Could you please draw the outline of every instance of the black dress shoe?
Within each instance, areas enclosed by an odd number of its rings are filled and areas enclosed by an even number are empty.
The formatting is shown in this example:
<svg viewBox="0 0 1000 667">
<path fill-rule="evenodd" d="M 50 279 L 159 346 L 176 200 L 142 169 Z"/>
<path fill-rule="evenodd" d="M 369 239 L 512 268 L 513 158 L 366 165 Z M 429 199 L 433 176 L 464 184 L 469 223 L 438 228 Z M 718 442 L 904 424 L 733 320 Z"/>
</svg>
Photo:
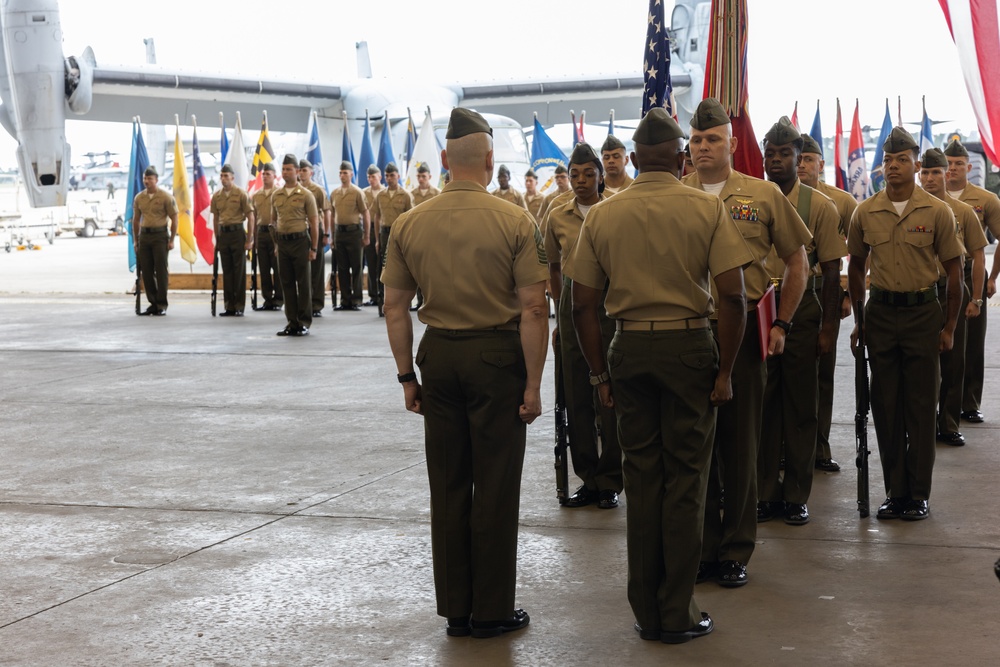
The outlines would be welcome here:
<svg viewBox="0 0 1000 667">
<path fill-rule="evenodd" d="M 317 318 L 321 318 L 322 316 L 322 312 L 318 310 L 312 312 L 312 317 Z"/>
<path fill-rule="evenodd" d="M 281 311 L 283 308 L 283 303 L 276 303 L 272 305 L 271 310 L 277 311 Z"/>
<path fill-rule="evenodd" d="M 354 311 L 360 311 L 361 307 L 355 304 L 351 304 L 351 305 L 347 307 L 347 310 Z"/>
<path fill-rule="evenodd" d="M 309 328 L 302 326 L 298 326 L 291 335 L 296 336 L 307 336 L 309 333 Z"/>
<path fill-rule="evenodd" d="M 234 316 L 236 312 L 237 311 L 230 310 L 226 310 L 220 313 L 219 312 L 219 317 L 227 317 Z"/>
<path fill-rule="evenodd" d="M 152 316 L 156 309 L 155 306 L 150 306 L 145 309 L 145 310 L 138 313 L 137 314 L 137 315 L 144 316 Z"/>
<path fill-rule="evenodd" d="M 619 497 L 616 491 L 608 489 L 609 490 L 603 490 L 599 492 L 599 498 L 598 507 L 601 509 L 611 509 L 619 507 Z"/>
<path fill-rule="evenodd" d="M 978 410 L 971 411 L 965 411 L 961 412 L 960 417 L 964 420 L 973 423 L 982 423 L 984 420 L 984 415 Z"/>
<path fill-rule="evenodd" d="M 155 309 L 151 314 L 154 316 L 165 316 L 167 313 L 165 309 Z"/>
<path fill-rule="evenodd" d="M 778 517 L 784 516 L 785 512 L 785 505 L 784 501 L 761 501 L 757 503 L 757 522 L 760 523 L 766 522 Z"/>
<path fill-rule="evenodd" d="M 748 576 L 746 570 L 746 565 L 741 562 L 733 560 L 722 561 L 719 569 L 718 582 L 721 586 L 731 588 L 739 587 L 745 585 L 748 581 Z"/>
<path fill-rule="evenodd" d="M 913 521 L 926 519 L 929 515 L 929 510 L 928 501 L 924 500 L 910 500 L 907 504 L 904 510 L 900 513 L 899 517 L 904 520 Z"/>
<path fill-rule="evenodd" d="M 695 638 L 701 637 L 711 633 L 714 629 L 714 623 L 708 613 L 701 612 L 702 620 L 696 625 L 688 630 L 680 631 L 663 631 L 661 634 L 661 642 L 668 644 L 676 644 L 685 643 Z"/>
<path fill-rule="evenodd" d="M 810 518 L 807 506 L 805 503 L 800 504 L 788 503 L 786 506 L 786 512 L 784 520 L 787 525 L 804 525 L 809 522 Z"/>
<path fill-rule="evenodd" d="M 595 490 L 589 490 L 585 486 L 581 486 L 570 496 L 563 502 L 564 507 L 574 508 L 583 507 L 599 501 L 599 492 Z"/>
<path fill-rule="evenodd" d="M 347 308 L 344 304 L 336 306 L 332 309 L 335 311 L 342 311 L 347 309 Z"/>
<path fill-rule="evenodd" d="M 471 633 L 470 616 L 464 616 L 462 617 L 448 618 L 446 628 L 446 632 L 447 636 L 456 637 L 462 637 L 469 636 Z"/>
<path fill-rule="evenodd" d="M 696 577 L 696 585 L 714 579 L 718 576 L 720 565 L 718 562 L 712 562 L 700 561 Z"/>
<path fill-rule="evenodd" d="M 296 330 L 296 325 L 288 324 L 282 331 L 278 331 L 276 335 L 281 336 L 287 336 L 294 335 L 294 331 Z"/>
<path fill-rule="evenodd" d="M 841 468 L 838 462 L 837 462 L 831 458 L 827 458 L 823 459 L 816 459 L 815 464 L 816 469 L 831 473 L 840 472 Z"/>
<path fill-rule="evenodd" d="M 237 317 L 242 317 L 244 316 L 244 312 L 241 310 L 237 310 L 239 311 L 234 311 L 234 316 Z"/>
<path fill-rule="evenodd" d="M 898 518 L 903 510 L 907 500 L 903 498 L 893 498 L 887 497 L 883 503 L 878 508 L 876 516 L 877 519 L 894 519 Z"/>
<path fill-rule="evenodd" d="M 362 305 L 366 307 L 371 307 L 376 306 L 378 305 L 376 301 L 372 299 L 368 299 L 370 300 L 365 301 Z"/>
<path fill-rule="evenodd" d="M 638 632 L 641 639 L 646 640 L 658 641 L 661 637 L 661 632 L 657 630 L 647 630 L 642 628 L 638 622 L 634 622 L 633 628 Z"/>
<path fill-rule="evenodd" d="M 471 626 L 471 636 L 474 638 L 486 638 L 495 637 L 507 632 L 516 631 L 527 627 L 530 621 L 529 615 L 522 609 L 515 609 L 511 617 L 500 621 L 488 621 L 482 622 L 473 620 Z"/>
<path fill-rule="evenodd" d="M 937 435 L 937 441 L 943 444 L 954 446 L 963 446 L 965 443 L 965 438 L 960 432 L 942 432 Z"/>
</svg>

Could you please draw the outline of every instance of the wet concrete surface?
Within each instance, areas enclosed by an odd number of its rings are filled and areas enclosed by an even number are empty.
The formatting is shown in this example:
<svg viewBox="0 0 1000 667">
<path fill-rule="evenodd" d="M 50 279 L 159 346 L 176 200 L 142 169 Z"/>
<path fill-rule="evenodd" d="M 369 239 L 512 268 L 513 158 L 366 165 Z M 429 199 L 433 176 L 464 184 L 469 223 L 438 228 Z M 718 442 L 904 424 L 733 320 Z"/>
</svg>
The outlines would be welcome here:
<svg viewBox="0 0 1000 667">
<path fill-rule="evenodd" d="M 698 603 L 717 621 L 715 634 L 679 647 L 638 640 L 625 594 L 625 510 L 564 509 L 555 502 L 552 462 L 551 358 L 546 370 L 543 416 L 529 430 L 521 500 L 518 601 L 533 617 L 527 630 L 497 639 L 446 638 L 434 604 L 430 562 L 428 494 L 421 422 L 405 411 L 383 327 L 373 308 L 355 314 L 326 312 L 305 339 L 278 338 L 282 313 L 250 313 L 242 319 L 212 319 L 206 293 L 172 294 L 167 318 L 134 317 L 131 297 L 106 292 L 56 293 L 0 283 L 0 665 L 307 665 L 828 664 L 885 665 L 996 664 L 1000 656 L 1000 587 L 990 569 L 1000 550 L 997 510 L 1000 310 L 991 307 L 984 425 L 962 424 L 969 444 L 958 449 L 939 446 L 929 521 L 913 523 L 859 519 L 855 507 L 852 368 L 846 348 L 848 323 L 842 325 L 833 439 L 841 474 L 818 473 L 809 505 L 813 522 L 801 527 L 761 523 L 748 586 L 730 591 L 710 582 L 696 587 Z M 872 457 L 872 503 L 882 499 L 877 453 Z M 107 277 L 91 274 L 90 281 L 126 284 L 128 273 Z"/>
</svg>

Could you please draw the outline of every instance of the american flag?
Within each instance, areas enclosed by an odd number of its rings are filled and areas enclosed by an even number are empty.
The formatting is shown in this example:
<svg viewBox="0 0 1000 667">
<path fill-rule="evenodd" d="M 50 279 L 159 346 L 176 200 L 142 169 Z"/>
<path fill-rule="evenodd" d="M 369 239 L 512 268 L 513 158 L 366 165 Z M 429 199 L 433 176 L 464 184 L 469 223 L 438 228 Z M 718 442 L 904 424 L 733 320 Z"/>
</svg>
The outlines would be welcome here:
<svg viewBox="0 0 1000 667">
<path fill-rule="evenodd" d="M 664 107 L 670 115 L 675 116 L 670 75 L 670 67 L 671 61 L 670 44 L 664 19 L 664 11 L 662 0 L 650 0 L 648 17 L 647 36 L 643 69 L 645 86 L 642 104 L 642 113 L 643 117 L 651 108 Z"/>
</svg>

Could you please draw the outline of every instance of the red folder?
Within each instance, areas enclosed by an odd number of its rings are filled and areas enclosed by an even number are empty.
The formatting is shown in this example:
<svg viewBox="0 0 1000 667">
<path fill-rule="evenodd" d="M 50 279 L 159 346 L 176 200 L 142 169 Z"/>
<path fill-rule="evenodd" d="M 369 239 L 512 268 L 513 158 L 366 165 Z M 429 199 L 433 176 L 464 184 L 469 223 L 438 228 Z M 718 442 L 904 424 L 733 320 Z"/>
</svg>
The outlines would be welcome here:
<svg viewBox="0 0 1000 667">
<path fill-rule="evenodd" d="M 775 294 L 775 287 L 772 282 L 768 287 L 763 296 L 758 302 L 756 306 L 757 314 L 757 322 L 761 359 L 766 361 L 768 355 L 769 339 L 769 333 L 777 314 Z"/>
</svg>

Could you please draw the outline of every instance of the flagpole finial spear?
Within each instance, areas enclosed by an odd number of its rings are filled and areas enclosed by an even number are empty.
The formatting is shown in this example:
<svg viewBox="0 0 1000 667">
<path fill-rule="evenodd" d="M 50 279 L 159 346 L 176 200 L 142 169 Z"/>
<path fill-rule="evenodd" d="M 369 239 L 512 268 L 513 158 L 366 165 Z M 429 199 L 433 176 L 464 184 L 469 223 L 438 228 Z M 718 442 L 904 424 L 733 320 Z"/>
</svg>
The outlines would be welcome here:
<svg viewBox="0 0 1000 667">
<path fill-rule="evenodd" d="M 196 127 L 196 117 L 193 113 L 191 116 L 192 127 Z"/>
<path fill-rule="evenodd" d="M 220 125 L 221 123 L 224 127 L 224 112 L 220 111 L 219 113 Z"/>
<path fill-rule="evenodd" d="M 241 115 L 239 111 L 236 112 L 237 123 L 239 126 L 241 119 Z M 221 111 L 220 114 L 221 116 Z"/>
<path fill-rule="evenodd" d="M 175 125 L 177 125 L 179 129 L 179 116 L 178 114 L 177 114 L 175 114 Z"/>
</svg>

